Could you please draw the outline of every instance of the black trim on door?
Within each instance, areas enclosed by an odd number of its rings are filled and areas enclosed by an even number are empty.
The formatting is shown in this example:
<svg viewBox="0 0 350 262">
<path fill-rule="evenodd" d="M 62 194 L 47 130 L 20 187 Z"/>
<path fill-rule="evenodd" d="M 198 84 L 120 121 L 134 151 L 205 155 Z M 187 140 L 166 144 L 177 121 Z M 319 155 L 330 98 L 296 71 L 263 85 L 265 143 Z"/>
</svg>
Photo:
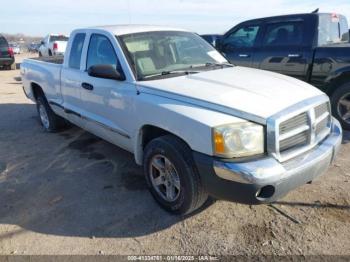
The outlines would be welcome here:
<svg viewBox="0 0 350 262">
<path fill-rule="evenodd" d="M 62 109 L 63 109 L 66 114 L 71 114 L 81 118 L 95 123 L 108 130 L 116 133 L 128 139 L 130 139 L 130 136 L 122 131 L 110 127 L 102 123 L 82 115 L 70 109 L 65 108 L 65 107 L 60 104 L 53 101 L 49 101 L 49 104 L 52 105 L 56 106 Z"/>
</svg>

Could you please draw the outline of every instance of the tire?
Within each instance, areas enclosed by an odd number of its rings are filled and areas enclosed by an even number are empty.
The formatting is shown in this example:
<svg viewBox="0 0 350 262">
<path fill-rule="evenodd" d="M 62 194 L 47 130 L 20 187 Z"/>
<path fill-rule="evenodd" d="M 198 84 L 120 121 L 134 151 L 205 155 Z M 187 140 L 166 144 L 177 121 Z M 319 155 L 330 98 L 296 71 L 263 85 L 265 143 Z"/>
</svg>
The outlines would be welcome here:
<svg viewBox="0 0 350 262">
<path fill-rule="evenodd" d="M 342 126 L 344 130 L 350 130 L 350 82 L 344 84 L 335 90 L 331 97 L 332 111 L 334 116 L 338 119 Z"/>
<path fill-rule="evenodd" d="M 174 214 L 186 215 L 191 213 L 202 206 L 208 198 L 208 195 L 205 191 L 201 183 L 199 174 L 193 160 L 190 148 L 180 139 L 171 135 L 166 135 L 153 140 L 146 146 L 143 161 L 144 172 L 149 189 L 154 198 L 165 210 Z M 173 184 L 173 192 L 171 189 L 171 199 L 168 198 L 167 189 L 171 187 L 166 185 L 170 180 L 174 180 L 169 184 Z M 160 166 L 164 163 L 164 172 L 161 173 L 155 166 Z M 168 163 L 167 168 L 165 163 Z M 159 176 L 154 177 L 155 174 Z M 164 160 L 162 163 L 162 157 Z M 168 172 L 166 175 L 166 169 Z"/>
<path fill-rule="evenodd" d="M 66 121 L 61 117 L 55 114 L 49 105 L 44 95 L 40 94 L 37 98 L 36 102 L 39 121 L 44 128 L 46 132 L 56 132 L 66 126 Z"/>
<path fill-rule="evenodd" d="M 49 57 L 50 56 L 52 56 L 52 53 L 50 49 L 48 52 Z"/>
<path fill-rule="evenodd" d="M 39 53 L 39 57 L 42 57 L 42 53 L 40 51 Z"/>
</svg>

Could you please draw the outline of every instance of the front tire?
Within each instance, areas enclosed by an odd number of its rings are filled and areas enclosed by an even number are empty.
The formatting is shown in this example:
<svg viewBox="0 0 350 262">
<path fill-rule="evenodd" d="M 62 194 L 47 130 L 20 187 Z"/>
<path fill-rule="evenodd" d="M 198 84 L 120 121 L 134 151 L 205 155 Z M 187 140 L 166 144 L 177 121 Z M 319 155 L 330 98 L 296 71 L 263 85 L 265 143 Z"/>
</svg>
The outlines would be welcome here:
<svg viewBox="0 0 350 262">
<path fill-rule="evenodd" d="M 203 205 L 208 197 L 201 183 L 199 174 L 193 160 L 190 148 L 180 139 L 171 135 L 166 135 L 152 140 L 146 147 L 143 161 L 144 171 L 149 189 L 156 201 L 166 210 L 174 214 L 179 214 L 183 215 L 191 213 Z"/>
<path fill-rule="evenodd" d="M 337 89 L 336 89 L 331 98 L 332 110 L 333 114 L 340 122 L 343 128 L 343 129 L 350 130 L 350 82 L 341 86 Z"/>
<path fill-rule="evenodd" d="M 61 117 L 55 114 L 49 105 L 44 95 L 39 95 L 36 101 L 38 116 L 39 116 L 39 120 L 44 129 L 48 132 L 56 132 L 58 131 L 65 126 L 65 120 Z"/>
</svg>

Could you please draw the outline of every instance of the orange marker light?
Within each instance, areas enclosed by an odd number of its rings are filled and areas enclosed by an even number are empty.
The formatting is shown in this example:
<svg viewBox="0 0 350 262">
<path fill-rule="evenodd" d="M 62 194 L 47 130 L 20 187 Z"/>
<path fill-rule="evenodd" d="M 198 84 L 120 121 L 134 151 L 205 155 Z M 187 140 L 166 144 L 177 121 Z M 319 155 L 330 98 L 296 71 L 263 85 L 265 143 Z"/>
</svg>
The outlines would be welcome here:
<svg viewBox="0 0 350 262">
<path fill-rule="evenodd" d="M 214 132 L 214 136 L 215 152 L 218 153 L 223 153 L 225 152 L 224 141 L 222 134 L 218 133 L 219 132 Z"/>
</svg>

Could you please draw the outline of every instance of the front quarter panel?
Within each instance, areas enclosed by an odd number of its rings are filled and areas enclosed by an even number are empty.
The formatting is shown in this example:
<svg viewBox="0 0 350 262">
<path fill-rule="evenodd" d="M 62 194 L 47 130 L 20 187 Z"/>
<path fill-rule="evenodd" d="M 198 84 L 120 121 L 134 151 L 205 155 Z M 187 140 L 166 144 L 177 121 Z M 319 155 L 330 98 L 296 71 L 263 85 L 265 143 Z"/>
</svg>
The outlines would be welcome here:
<svg viewBox="0 0 350 262">
<path fill-rule="evenodd" d="M 212 134 L 212 128 L 220 125 L 241 122 L 245 120 L 226 114 L 207 109 L 194 105 L 162 96 L 158 96 L 153 94 L 141 93 L 138 97 L 138 101 L 135 105 L 136 107 L 136 122 L 137 122 L 133 137 L 134 139 L 134 145 L 135 159 L 138 164 L 142 164 L 143 151 L 142 140 L 142 127 L 149 125 L 154 126 L 170 132 L 185 141 L 192 150 L 208 155 L 213 155 Z"/>
</svg>

